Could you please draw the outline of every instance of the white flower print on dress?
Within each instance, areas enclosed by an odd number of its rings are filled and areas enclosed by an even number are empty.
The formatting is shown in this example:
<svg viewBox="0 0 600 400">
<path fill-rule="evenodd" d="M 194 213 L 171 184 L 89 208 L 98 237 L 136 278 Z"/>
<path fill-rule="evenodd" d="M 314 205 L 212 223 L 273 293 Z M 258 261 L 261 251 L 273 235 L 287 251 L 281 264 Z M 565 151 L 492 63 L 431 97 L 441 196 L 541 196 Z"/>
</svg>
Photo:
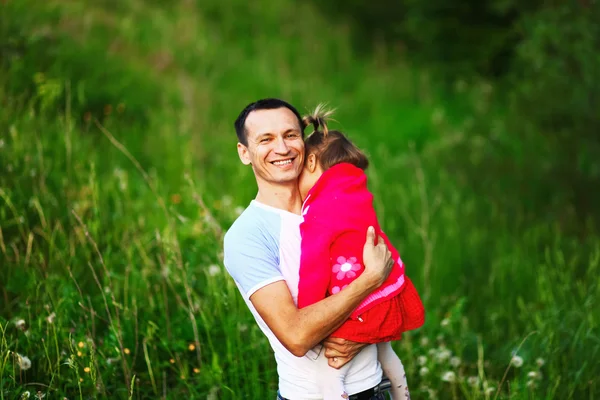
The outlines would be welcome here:
<svg viewBox="0 0 600 400">
<path fill-rule="evenodd" d="M 345 278 L 354 278 L 356 275 L 356 271 L 359 271 L 361 269 L 361 265 L 357 261 L 357 257 L 352 257 L 346 258 L 342 256 L 337 258 L 337 264 L 334 265 L 332 271 L 333 273 L 337 274 L 336 276 L 337 280 L 341 280 Z"/>
</svg>

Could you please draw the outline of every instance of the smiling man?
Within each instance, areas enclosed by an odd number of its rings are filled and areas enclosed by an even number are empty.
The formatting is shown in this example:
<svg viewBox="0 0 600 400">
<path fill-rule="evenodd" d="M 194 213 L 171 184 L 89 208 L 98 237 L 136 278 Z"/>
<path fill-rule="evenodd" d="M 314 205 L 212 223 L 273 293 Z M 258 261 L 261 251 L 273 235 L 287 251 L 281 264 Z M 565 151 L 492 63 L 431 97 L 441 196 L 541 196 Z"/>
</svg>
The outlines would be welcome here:
<svg viewBox="0 0 600 400">
<path fill-rule="evenodd" d="M 298 280 L 300 261 L 300 230 L 302 201 L 298 188 L 298 177 L 303 167 L 304 159 L 303 123 L 299 114 L 293 106 L 279 99 L 264 99 L 250 104 L 240 114 L 235 123 L 238 140 L 237 149 L 240 160 L 253 169 L 258 188 L 257 196 L 234 223 L 225 236 L 224 247 L 224 262 L 261 329 L 267 337 L 274 352 L 279 374 L 279 398 L 292 400 L 321 399 L 322 395 L 315 378 L 315 363 L 319 357 L 328 357 L 331 365 L 337 368 L 350 359 L 356 359 L 346 377 L 346 388 L 353 399 L 379 399 L 374 389 L 381 380 L 382 374 L 375 345 L 363 345 L 327 337 L 341 325 L 365 297 L 385 281 L 393 264 L 389 251 L 381 239 L 376 246 L 373 231 L 366 233 L 367 240 L 363 248 L 365 272 L 344 290 L 317 303 L 302 309 L 297 309 Z M 325 345 L 327 351 L 320 355 L 321 343 Z"/>
</svg>

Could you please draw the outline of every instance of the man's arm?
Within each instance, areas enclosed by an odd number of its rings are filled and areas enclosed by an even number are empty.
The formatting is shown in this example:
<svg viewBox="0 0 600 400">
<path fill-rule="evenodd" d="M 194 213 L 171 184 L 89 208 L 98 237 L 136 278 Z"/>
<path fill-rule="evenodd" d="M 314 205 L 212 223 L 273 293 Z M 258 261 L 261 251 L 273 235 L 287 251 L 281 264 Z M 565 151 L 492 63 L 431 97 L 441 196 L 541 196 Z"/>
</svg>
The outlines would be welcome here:
<svg viewBox="0 0 600 400">
<path fill-rule="evenodd" d="M 338 328 L 350 315 L 366 296 L 382 284 L 389 274 L 394 263 L 390 252 L 381 237 L 375 245 L 375 234 L 373 229 L 369 228 L 365 245 L 363 251 L 363 258 L 365 265 L 365 271 L 346 288 L 338 293 L 299 310 L 294 303 L 290 292 L 285 282 L 279 281 L 268 285 L 258 290 L 249 297 L 253 305 L 262 318 L 281 343 L 293 354 L 298 357 L 303 356 L 312 348 Z"/>
</svg>

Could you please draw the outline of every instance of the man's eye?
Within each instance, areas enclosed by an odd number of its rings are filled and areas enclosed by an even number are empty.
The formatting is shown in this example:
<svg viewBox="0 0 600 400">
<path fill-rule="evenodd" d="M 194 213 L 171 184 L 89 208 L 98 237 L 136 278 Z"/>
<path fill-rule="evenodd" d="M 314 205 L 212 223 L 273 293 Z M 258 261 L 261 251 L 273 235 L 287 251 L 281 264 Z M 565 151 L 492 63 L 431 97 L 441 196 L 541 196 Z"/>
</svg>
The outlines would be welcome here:
<svg viewBox="0 0 600 400">
<path fill-rule="evenodd" d="M 260 143 L 265 143 L 269 141 L 271 139 L 267 138 L 264 138 L 260 140 Z"/>
<path fill-rule="evenodd" d="M 293 134 L 288 134 L 288 138 L 292 138 L 293 139 L 299 137 L 299 134 L 295 133 L 291 133 Z"/>
</svg>

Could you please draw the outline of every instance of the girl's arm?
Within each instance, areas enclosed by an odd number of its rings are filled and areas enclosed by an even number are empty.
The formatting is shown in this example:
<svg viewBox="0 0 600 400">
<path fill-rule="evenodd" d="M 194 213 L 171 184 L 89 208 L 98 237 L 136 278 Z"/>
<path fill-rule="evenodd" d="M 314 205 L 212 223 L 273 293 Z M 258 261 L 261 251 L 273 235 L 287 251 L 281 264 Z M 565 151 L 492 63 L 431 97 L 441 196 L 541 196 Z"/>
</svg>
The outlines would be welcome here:
<svg viewBox="0 0 600 400">
<path fill-rule="evenodd" d="M 298 289 L 298 308 L 302 308 L 316 303 L 326 297 L 330 279 L 329 249 L 331 245 L 331 234 L 329 228 L 309 220 L 302 223 L 301 227 L 302 231 L 301 254 Z"/>
</svg>

